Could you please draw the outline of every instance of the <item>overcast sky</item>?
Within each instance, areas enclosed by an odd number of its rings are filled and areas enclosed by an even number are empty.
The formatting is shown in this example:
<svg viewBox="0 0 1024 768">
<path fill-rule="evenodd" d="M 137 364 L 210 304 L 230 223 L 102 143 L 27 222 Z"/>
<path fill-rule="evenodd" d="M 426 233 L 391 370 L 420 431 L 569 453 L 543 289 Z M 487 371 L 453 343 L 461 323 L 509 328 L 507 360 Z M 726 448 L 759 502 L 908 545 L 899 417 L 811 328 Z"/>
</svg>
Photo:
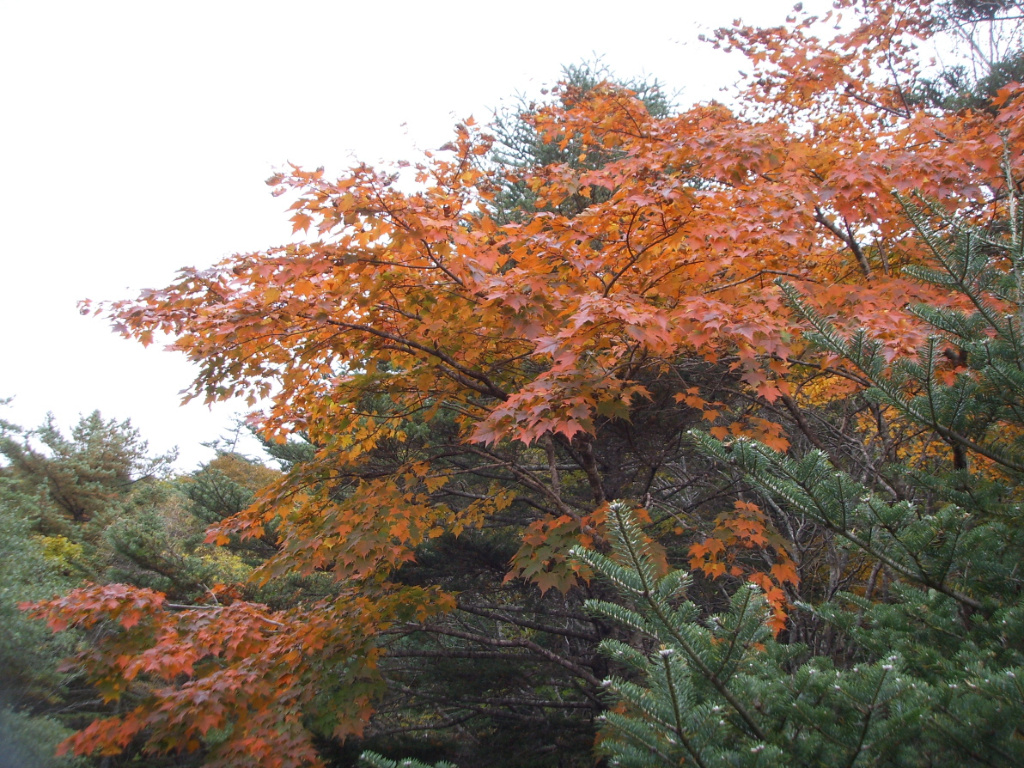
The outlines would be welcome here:
<svg viewBox="0 0 1024 768">
<path fill-rule="evenodd" d="M 483 122 L 516 92 L 534 95 L 557 80 L 561 66 L 600 56 L 619 76 L 651 75 L 664 83 L 679 105 L 708 100 L 737 79 L 738 60 L 713 51 L 696 36 L 739 17 L 753 23 L 780 23 L 793 3 L 776 0 L 585 2 L 519 0 L 515 2 L 299 2 L 35 0 L 0 0 L 0 287 L 0 397 L 15 397 L 0 417 L 28 427 L 38 425 L 50 410 L 65 428 L 95 408 L 116 419 L 130 418 L 157 451 L 179 446 L 185 471 L 213 455 L 199 445 L 228 433 L 236 407 L 179 406 L 179 393 L 192 379 L 192 370 L 181 356 L 119 339 L 101 319 L 79 316 L 78 300 L 133 297 L 141 288 L 165 286 L 180 266 L 206 266 L 232 253 L 262 249 L 289 240 L 284 201 L 271 197 L 263 180 L 287 162 L 341 169 L 359 160 L 411 158 L 447 142 L 453 124 L 471 114 Z"/>
</svg>

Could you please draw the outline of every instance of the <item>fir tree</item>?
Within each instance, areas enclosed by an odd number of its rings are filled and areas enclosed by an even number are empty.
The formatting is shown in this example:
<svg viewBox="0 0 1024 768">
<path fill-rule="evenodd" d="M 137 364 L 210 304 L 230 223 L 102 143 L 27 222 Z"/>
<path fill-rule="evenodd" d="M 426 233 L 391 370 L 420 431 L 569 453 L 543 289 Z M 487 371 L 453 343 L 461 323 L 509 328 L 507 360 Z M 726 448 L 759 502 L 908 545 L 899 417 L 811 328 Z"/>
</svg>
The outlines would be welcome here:
<svg viewBox="0 0 1024 768">
<path fill-rule="evenodd" d="M 1024 220 L 1019 202 L 1011 202 L 1007 220 L 983 230 L 952 219 L 935 206 L 906 204 L 908 215 L 934 255 L 934 267 L 913 270 L 916 278 L 949 288 L 954 295 L 948 306 L 919 306 L 914 312 L 932 331 L 915 355 L 889 360 L 883 341 L 862 330 L 847 335 L 787 285 L 787 295 L 813 328 L 807 338 L 871 386 L 866 395 L 949 451 L 936 457 L 907 453 L 902 462 L 858 478 L 836 466 L 821 450 L 786 456 L 748 438 L 724 442 L 694 431 L 697 448 L 743 479 L 776 514 L 810 519 L 883 575 L 888 589 L 871 596 L 865 585 L 820 602 L 798 606 L 842 634 L 844 653 L 827 655 L 767 631 L 765 602 L 755 587 L 737 589 L 726 612 L 708 615 L 686 597 L 694 578 L 682 569 L 658 576 L 656 555 L 627 505 L 613 502 L 609 519 L 612 554 L 576 549 L 575 555 L 617 586 L 623 600 L 588 602 L 589 609 L 627 629 L 640 641 L 605 640 L 601 647 L 622 671 L 605 682 L 616 705 L 608 713 L 600 748 L 614 765 L 789 766 L 1014 766 L 1024 764 L 1024 665 L 1024 602 L 1019 567 L 1024 555 L 1020 482 L 1024 459 L 1024 349 L 1021 300 Z"/>
</svg>

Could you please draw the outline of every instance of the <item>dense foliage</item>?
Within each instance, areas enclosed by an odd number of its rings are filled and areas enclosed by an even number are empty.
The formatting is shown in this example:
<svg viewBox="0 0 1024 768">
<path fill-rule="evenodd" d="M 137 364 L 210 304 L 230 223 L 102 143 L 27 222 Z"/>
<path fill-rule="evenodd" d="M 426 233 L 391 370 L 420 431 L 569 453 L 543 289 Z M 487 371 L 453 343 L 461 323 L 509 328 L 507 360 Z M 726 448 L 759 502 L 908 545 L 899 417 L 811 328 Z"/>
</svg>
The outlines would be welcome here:
<svg viewBox="0 0 1024 768">
<path fill-rule="evenodd" d="M 939 214 L 933 223 L 920 208 L 908 212 L 934 254 L 934 266 L 910 272 L 969 301 L 969 309 L 920 305 L 912 309 L 933 331 L 914 355 L 887 359 L 884 345 L 861 330 L 847 337 L 789 287 L 786 292 L 814 329 L 807 337 L 843 371 L 869 385 L 864 396 L 885 408 L 891 418 L 920 429 L 920 436 L 952 450 L 952 461 L 938 466 L 910 450 L 870 474 L 842 471 L 820 449 L 787 456 L 745 438 L 724 442 L 694 433 L 696 448 L 739 476 L 779 518 L 808 520 L 837 538 L 844 553 L 872 575 L 823 601 L 799 607 L 835 631 L 840 643 L 827 655 L 803 643 L 776 641 L 765 627 L 763 597 L 741 588 L 733 595 L 730 610 L 707 617 L 685 595 L 692 587 L 692 575 L 679 569 L 659 578 L 657 560 L 628 509 L 616 501 L 612 506 L 613 558 L 581 548 L 576 554 L 631 595 L 634 605 L 593 601 L 592 610 L 655 639 L 658 651 L 648 654 L 616 639 L 604 640 L 604 651 L 638 673 L 642 682 L 612 678 L 608 683 L 627 708 L 610 712 L 603 750 L 622 766 L 691 763 L 701 766 L 777 765 L 1010 766 L 1024 762 L 1024 692 L 1018 679 L 1024 672 L 1024 606 L 1018 570 L 1022 559 L 1020 475 L 1024 462 L 1020 406 L 1024 392 L 1024 354 L 1020 281 L 1024 273 L 1024 215 L 1012 204 L 1009 218 L 981 231 Z M 942 362 L 951 349 L 959 359 L 956 370 L 944 370 Z"/>
<path fill-rule="evenodd" d="M 277 477 L 277 472 L 234 454 L 222 454 L 192 475 L 170 479 L 170 456 L 151 456 L 139 433 L 130 423 L 104 420 L 98 412 L 83 417 L 66 438 L 52 418 L 33 431 L 0 421 L 0 561 L 0 617 L 4 630 L 0 637 L 0 745 L 0 766 L 15 768 L 59 768 L 91 765 L 85 758 L 55 757 L 56 747 L 74 731 L 136 700 L 137 691 L 127 690 L 119 702 L 110 702 L 73 667 L 62 666 L 61 660 L 99 641 L 106 628 L 53 635 L 23 611 L 33 601 L 47 599 L 87 583 L 122 583 L 159 589 L 172 600 L 208 599 L 222 584 L 243 582 L 262 557 L 250 547 L 218 548 L 204 543 L 206 525 L 245 508 L 256 490 Z M 280 584 L 274 594 L 288 595 L 289 584 Z M 269 601 L 270 593 L 257 596 Z M 149 765 L 161 764 L 149 757 Z"/>
<path fill-rule="evenodd" d="M 467 119 L 447 146 L 413 166 L 355 167 L 338 179 L 296 167 L 271 179 L 276 193 L 290 195 L 297 242 L 183 272 L 172 286 L 100 308 L 122 333 L 147 343 L 162 332 L 199 367 L 193 396 L 269 403 L 252 421 L 287 469 L 280 477 L 229 457 L 175 487 L 175 500 L 102 528 L 117 558 L 93 581 L 32 609 L 55 629 L 85 633 L 77 664 L 109 708 L 64 743 L 74 753 L 221 766 L 351 765 L 359 748 L 468 766 L 591 765 L 594 751 L 627 765 L 1018 765 L 1021 755 L 1018 475 L 1024 468 L 1021 446 L 1024 93 L 1007 68 L 923 71 L 916 46 L 940 32 L 993 28 L 1011 3 L 840 0 L 826 19 L 795 11 L 783 27 L 722 29 L 713 42 L 743 51 L 753 70 L 733 109 L 712 102 L 673 115 L 662 98 L 573 71 L 551 100 L 498 119 L 495 138 Z M 141 471 L 95 475 L 71 467 L 82 482 L 37 487 L 77 489 L 64 518 L 84 527 L 101 517 L 109 477 L 136 482 Z M 48 461 L 63 461 L 63 443 L 54 442 Z M 1012 44 L 999 59 L 1017 66 Z"/>
</svg>

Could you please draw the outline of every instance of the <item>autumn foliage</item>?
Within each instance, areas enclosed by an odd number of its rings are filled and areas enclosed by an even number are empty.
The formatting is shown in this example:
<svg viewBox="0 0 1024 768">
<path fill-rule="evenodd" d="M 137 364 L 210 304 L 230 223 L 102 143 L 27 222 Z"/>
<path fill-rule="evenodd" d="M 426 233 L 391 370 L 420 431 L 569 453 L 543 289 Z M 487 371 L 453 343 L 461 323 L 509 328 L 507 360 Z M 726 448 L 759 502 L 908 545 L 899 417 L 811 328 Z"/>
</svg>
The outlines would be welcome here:
<svg viewBox="0 0 1024 768">
<path fill-rule="evenodd" d="M 948 293 L 905 277 L 905 268 L 930 262 L 898 195 L 937 202 L 964 220 L 983 222 L 996 210 L 1024 150 L 1023 104 L 1017 85 L 1003 90 L 990 111 L 943 112 L 911 98 L 918 65 L 912 43 L 930 34 L 930 3 L 908 0 L 859 4 L 845 0 L 828 19 L 799 16 L 772 30 L 736 26 L 718 33 L 714 43 L 741 49 L 754 67 L 734 107 L 705 103 L 668 118 L 653 118 L 630 91 L 605 83 L 525 115 L 543 141 L 577 153 L 581 162 L 511 168 L 489 163 L 494 139 L 470 119 L 458 126 L 450 144 L 412 165 L 354 167 L 338 179 L 294 166 L 269 182 L 290 204 L 295 243 L 234 257 L 208 269 L 185 269 L 171 286 L 98 309 L 123 334 L 146 343 L 164 335 L 199 368 L 191 395 L 210 401 L 239 397 L 265 408 L 252 419 L 267 440 L 308 439 L 316 454 L 266 489 L 256 504 L 210 529 L 210 542 L 272 539 L 273 551 L 254 577 L 264 582 L 293 574 L 330 574 L 335 593 L 278 610 L 240 600 L 174 608 L 157 594 L 121 586 L 87 588 L 33 609 L 54 627 L 104 625 L 110 629 L 80 660 L 103 695 L 113 700 L 130 688 L 145 689 L 135 709 L 92 724 L 66 745 L 77 752 L 113 754 L 138 739 L 151 751 L 205 750 L 209 765 L 318 765 L 309 718 L 329 713 L 318 733 L 361 735 L 386 687 L 384 638 L 421 626 L 454 633 L 443 617 L 460 605 L 457 589 L 414 583 L 401 575 L 434 542 L 501 527 L 518 537 L 503 588 L 567 594 L 588 589 L 589 571 L 568 553 L 577 544 L 604 551 L 607 502 L 625 498 L 647 509 L 648 533 L 675 561 L 726 585 L 748 580 L 762 587 L 774 609 L 773 630 L 785 633 L 789 601 L 823 582 L 821 570 L 793 556 L 793 533 L 734 486 L 675 508 L 665 479 L 686 452 L 681 433 L 695 427 L 723 440 L 749 436 L 782 453 L 795 443 L 828 449 L 807 414 L 862 388 L 855 374 L 833 358 L 809 355 L 802 321 L 775 282 L 780 277 L 841 328 L 867 327 L 893 355 L 917 348 L 927 332 L 908 304 L 954 302 Z M 529 216 L 499 217 L 493 200 L 508 184 L 524 184 L 538 200 Z M 548 661 L 593 686 L 601 675 L 573 657 Z M 546 647 L 522 637 L 518 647 L 540 655 Z"/>
</svg>

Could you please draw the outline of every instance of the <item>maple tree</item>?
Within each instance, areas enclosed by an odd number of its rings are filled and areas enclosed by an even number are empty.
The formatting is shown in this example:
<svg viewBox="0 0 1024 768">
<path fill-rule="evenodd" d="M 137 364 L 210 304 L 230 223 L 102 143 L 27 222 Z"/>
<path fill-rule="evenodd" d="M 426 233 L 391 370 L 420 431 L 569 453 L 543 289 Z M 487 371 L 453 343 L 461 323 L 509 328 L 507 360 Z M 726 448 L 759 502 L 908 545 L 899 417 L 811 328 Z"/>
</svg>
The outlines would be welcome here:
<svg viewBox="0 0 1024 768">
<path fill-rule="evenodd" d="M 159 593 L 117 586 L 87 588 L 35 609 L 56 627 L 106 622 L 111 631 L 82 660 L 107 697 L 145 683 L 146 696 L 132 712 L 94 723 L 67 743 L 74 751 L 112 753 L 137 737 L 153 750 L 203 750 L 209 764 L 316 765 L 313 736 L 361 735 L 388 685 L 402 683 L 393 659 L 427 656 L 467 660 L 497 653 L 533 665 L 558 697 L 505 696 L 532 716 L 565 705 L 591 721 L 604 707 L 597 693 L 607 663 L 591 652 L 603 629 L 581 611 L 581 599 L 604 594 L 572 547 L 607 549 L 608 503 L 626 498 L 643 509 L 651 551 L 701 571 L 705 605 L 746 579 L 762 587 L 773 606 L 773 631 L 829 654 L 842 643 L 817 617 L 791 614 L 789 603 L 832 598 L 840 589 L 877 582 L 869 561 L 845 554 L 825 525 L 753 501 L 749 484 L 713 473 L 714 458 L 693 452 L 683 433 L 698 426 L 718 440 L 756 439 L 773 451 L 823 450 L 838 468 L 865 468 L 913 448 L 922 462 L 945 460 L 900 416 L 861 396 L 869 382 L 835 358 L 814 356 L 802 334 L 810 315 L 829 318 L 841 332 L 864 326 L 891 358 L 920 348 L 930 330 L 907 306 L 967 307 L 967 299 L 909 275 L 936 258 L 907 215 L 900 193 L 935 201 L 960 222 L 983 224 L 1013 197 L 1022 145 L 1019 89 L 1003 87 L 989 110 L 942 111 L 910 97 L 918 74 L 913 42 L 932 33 L 936 19 L 924 0 L 861 4 L 836 2 L 847 18 L 829 40 L 817 35 L 837 20 L 797 13 L 783 26 L 764 30 L 737 25 L 716 34 L 716 44 L 741 49 L 754 68 L 734 110 L 713 102 L 657 117 L 629 90 L 606 83 L 523 115 L 539 140 L 580 159 L 507 167 L 487 162 L 494 140 L 470 120 L 458 125 L 452 142 L 417 164 L 380 169 L 361 164 L 337 179 L 296 167 L 271 179 L 275 193 L 289 195 L 296 242 L 183 273 L 171 286 L 101 308 L 120 332 L 149 344 L 162 333 L 199 368 L 191 396 L 270 403 L 253 422 L 270 442 L 301 434 L 312 450 L 249 506 L 210 528 L 211 542 L 262 541 L 268 554 L 254 576 L 264 584 L 288 575 L 331 579 L 332 593 L 273 608 L 239 599 L 173 609 Z M 520 216 L 498 215 L 494 200 L 512 186 L 529 192 L 530 208 Z M 479 569 L 454 579 L 437 561 L 476 552 Z M 482 715 L 466 706 L 426 724 L 435 730 Z M 806 298 L 799 314 L 775 282 L 778 277 Z M 513 677 L 502 675 L 497 689 L 513 690 Z"/>
</svg>

